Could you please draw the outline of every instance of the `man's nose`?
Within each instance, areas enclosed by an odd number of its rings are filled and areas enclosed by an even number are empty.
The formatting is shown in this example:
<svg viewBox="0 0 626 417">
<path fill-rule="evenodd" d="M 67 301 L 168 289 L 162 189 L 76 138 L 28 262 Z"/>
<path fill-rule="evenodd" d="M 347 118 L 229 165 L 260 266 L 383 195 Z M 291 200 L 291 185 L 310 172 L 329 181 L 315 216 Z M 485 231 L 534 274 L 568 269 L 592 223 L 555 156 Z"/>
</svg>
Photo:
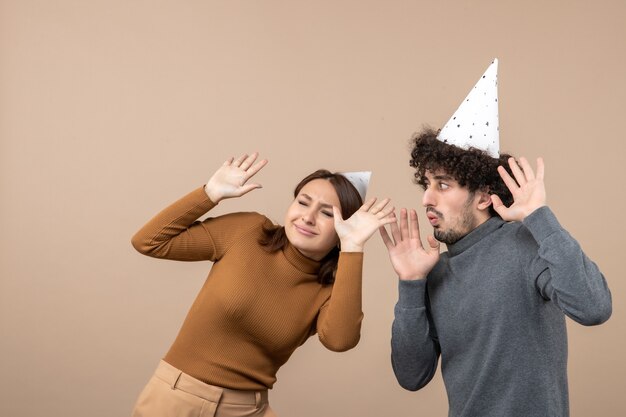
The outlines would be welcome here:
<svg viewBox="0 0 626 417">
<path fill-rule="evenodd" d="M 435 197 L 433 192 L 430 188 L 426 188 L 424 191 L 422 199 L 422 204 L 424 207 L 433 206 L 435 205 Z"/>
</svg>

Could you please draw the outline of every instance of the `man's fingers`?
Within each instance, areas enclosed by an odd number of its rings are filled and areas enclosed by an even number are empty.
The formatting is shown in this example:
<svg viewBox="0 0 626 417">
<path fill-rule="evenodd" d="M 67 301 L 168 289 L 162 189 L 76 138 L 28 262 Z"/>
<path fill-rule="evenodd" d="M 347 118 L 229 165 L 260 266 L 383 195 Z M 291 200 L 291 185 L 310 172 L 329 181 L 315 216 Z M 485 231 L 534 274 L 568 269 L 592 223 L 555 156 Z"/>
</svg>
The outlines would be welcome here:
<svg viewBox="0 0 626 417">
<path fill-rule="evenodd" d="M 512 172 L 513 172 L 515 179 L 520 186 L 524 185 L 527 181 L 525 176 L 517 162 L 512 156 L 508 161 Z"/>
<path fill-rule="evenodd" d="M 389 235 L 385 227 L 380 225 L 379 230 L 383 242 L 389 251 L 391 249 L 395 246 Z"/>
<path fill-rule="evenodd" d="M 402 235 L 404 240 L 410 239 L 415 242 L 418 248 L 423 248 L 422 242 L 419 237 L 419 225 L 416 211 L 412 209 L 408 215 L 405 209 L 405 214 L 407 218 L 407 225 L 405 230 Z"/>
<path fill-rule="evenodd" d="M 537 160 L 537 179 L 541 181 L 545 180 L 544 179 L 544 177 L 545 167 L 544 162 L 542 157 L 538 157 Z"/>
<path fill-rule="evenodd" d="M 435 251 L 439 252 L 440 244 L 440 242 L 435 239 L 434 236 L 430 235 L 427 238 L 429 245 L 432 250 L 437 250 Z"/>
<path fill-rule="evenodd" d="M 518 184 L 515 181 L 506 170 L 504 167 L 500 166 L 497 169 L 506 186 L 512 194 L 519 188 Z"/>
<path fill-rule="evenodd" d="M 503 203 L 499 196 L 495 195 L 496 194 L 491 194 L 490 196 L 491 198 L 493 207 L 496 212 L 502 217 L 507 208 Z"/>
<path fill-rule="evenodd" d="M 392 223 L 391 224 L 391 232 L 395 243 L 397 244 L 397 243 L 402 241 L 402 239 L 399 227 L 397 221 Z"/>
<path fill-rule="evenodd" d="M 419 240 L 420 236 L 419 225 L 417 214 L 417 213 L 414 209 L 410 209 L 410 228 L 409 230 L 411 239 L 412 238 L 414 238 Z"/>
<path fill-rule="evenodd" d="M 403 208 L 400 213 L 400 226 L 401 238 L 402 240 L 406 240 L 410 238 L 409 231 L 408 219 L 407 210 Z"/>
<path fill-rule="evenodd" d="M 535 175 L 533 170 L 527 159 L 521 156 L 520 160 L 520 164 L 523 170 L 525 177 L 526 181 L 531 181 L 535 179 Z"/>
</svg>

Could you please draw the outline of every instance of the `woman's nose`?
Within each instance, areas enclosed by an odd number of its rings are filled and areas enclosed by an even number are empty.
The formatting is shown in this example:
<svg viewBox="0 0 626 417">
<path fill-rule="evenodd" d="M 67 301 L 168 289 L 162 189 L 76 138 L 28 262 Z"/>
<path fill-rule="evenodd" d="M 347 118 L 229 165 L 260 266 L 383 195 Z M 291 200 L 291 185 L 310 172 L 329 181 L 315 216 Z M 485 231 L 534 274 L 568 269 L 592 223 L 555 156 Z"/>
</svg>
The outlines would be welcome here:
<svg viewBox="0 0 626 417">
<path fill-rule="evenodd" d="M 302 216 L 302 220 L 307 224 L 311 224 L 311 225 L 315 223 L 315 214 L 313 210 L 311 209 L 309 209 L 305 211 Z"/>
</svg>

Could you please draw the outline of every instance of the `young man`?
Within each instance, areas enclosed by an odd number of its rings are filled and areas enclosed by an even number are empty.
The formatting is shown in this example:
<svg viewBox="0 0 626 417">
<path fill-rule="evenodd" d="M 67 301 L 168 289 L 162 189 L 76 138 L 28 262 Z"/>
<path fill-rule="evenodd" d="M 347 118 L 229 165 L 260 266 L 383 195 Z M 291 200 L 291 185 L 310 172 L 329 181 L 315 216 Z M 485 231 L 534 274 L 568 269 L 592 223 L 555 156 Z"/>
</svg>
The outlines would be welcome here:
<svg viewBox="0 0 626 417">
<path fill-rule="evenodd" d="M 566 315 L 584 325 L 601 324 L 611 315 L 611 296 L 605 280 L 596 265 L 584 254 L 579 245 L 562 227 L 546 203 L 543 160 L 538 158 L 536 174 L 526 159 L 520 158 L 518 163 L 507 155 L 500 155 L 497 122 L 497 104 L 486 113 L 484 100 L 497 103 L 496 60 L 441 133 L 427 130 L 414 138 L 411 164 L 415 169 L 416 182 L 424 188 L 423 204 L 435 234 L 428 237 L 428 249 L 421 245 L 416 210 L 401 210 L 398 223 L 391 223 L 391 237 L 383 227 L 380 231 L 394 268 L 399 277 L 399 295 L 392 332 L 392 365 L 400 385 L 409 390 L 419 390 L 433 378 L 440 355 L 451 417 L 488 416 L 568 416 Z M 446 243 L 448 251 L 440 255 L 439 242 Z"/>
</svg>

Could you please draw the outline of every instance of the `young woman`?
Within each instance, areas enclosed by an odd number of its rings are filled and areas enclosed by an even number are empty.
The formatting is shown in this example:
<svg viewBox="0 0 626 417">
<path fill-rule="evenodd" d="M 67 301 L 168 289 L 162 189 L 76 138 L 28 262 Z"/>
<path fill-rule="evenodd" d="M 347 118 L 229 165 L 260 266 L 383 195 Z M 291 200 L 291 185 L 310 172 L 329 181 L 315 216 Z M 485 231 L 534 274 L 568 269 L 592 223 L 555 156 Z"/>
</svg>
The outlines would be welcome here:
<svg viewBox="0 0 626 417">
<path fill-rule="evenodd" d="M 387 198 L 377 203 L 374 198 L 363 204 L 356 188 L 343 175 L 320 170 L 304 178 L 295 189 L 294 200 L 287 210 L 284 226 L 277 226 L 264 216 L 253 212 L 235 213 L 199 221 L 200 217 L 224 199 L 241 196 L 262 186 L 248 181 L 267 164 L 267 160 L 257 161 L 258 153 L 226 161 L 214 174 L 207 183 L 166 208 L 146 224 L 132 239 L 133 246 L 141 253 L 153 257 L 185 261 L 209 260 L 214 262 L 208 277 L 191 308 L 176 339 L 137 401 L 133 417 L 188 416 L 275 416 L 267 402 L 267 390 L 273 386 L 278 370 L 307 338 L 316 333 L 324 346 L 333 351 L 343 351 L 353 348 L 358 343 L 362 317 L 361 304 L 362 252 L 364 244 L 379 227 L 394 221 L 394 209 Z"/>
</svg>

